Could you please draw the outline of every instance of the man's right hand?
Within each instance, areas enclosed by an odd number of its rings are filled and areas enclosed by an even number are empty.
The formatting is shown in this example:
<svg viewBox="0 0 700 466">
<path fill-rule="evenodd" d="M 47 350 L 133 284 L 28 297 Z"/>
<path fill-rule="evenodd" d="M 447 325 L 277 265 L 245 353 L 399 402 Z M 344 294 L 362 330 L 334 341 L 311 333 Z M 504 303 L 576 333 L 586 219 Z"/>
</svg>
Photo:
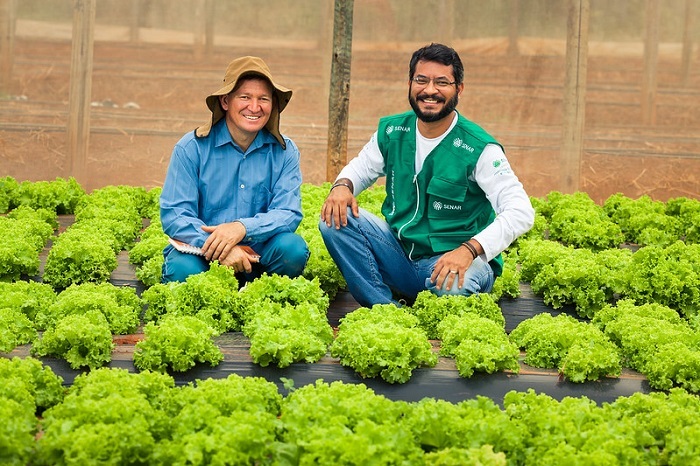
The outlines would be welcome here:
<svg viewBox="0 0 700 466">
<path fill-rule="evenodd" d="M 331 190 L 324 203 L 321 210 L 321 220 L 325 222 L 329 228 L 334 223 L 336 230 L 347 225 L 347 208 L 351 207 L 352 212 L 355 217 L 359 217 L 359 206 L 351 188 L 343 185 L 339 185 Z M 343 179 L 337 181 L 342 181 L 352 185 L 351 180 Z"/>
</svg>

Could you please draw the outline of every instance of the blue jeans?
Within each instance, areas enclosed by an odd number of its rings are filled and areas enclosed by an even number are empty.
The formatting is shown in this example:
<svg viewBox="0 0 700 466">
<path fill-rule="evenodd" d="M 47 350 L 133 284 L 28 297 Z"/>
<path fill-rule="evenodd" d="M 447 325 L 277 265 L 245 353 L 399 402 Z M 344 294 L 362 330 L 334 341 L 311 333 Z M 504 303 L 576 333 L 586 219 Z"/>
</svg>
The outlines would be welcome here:
<svg viewBox="0 0 700 466">
<path fill-rule="evenodd" d="M 252 264 L 253 268 L 252 273 L 236 273 L 240 285 L 250 281 L 260 276 L 265 272 L 272 274 L 285 275 L 293 278 L 302 274 L 309 256 L 309 250 L 307 244 L 301 236 L 295 233 L 282 233 L 274 236 L 265 243 L 258 243 L 249 245 L 260 255 L 259 263 Z M 204 257 L 180 252 L 169 244 L 163 251 L 165 259 L 162 270 L 162 282 L 185 281 L 188 276 L 209 270 L 210 264 Z"/>
<path fill-rule="evenodd" d="M 491 266 L 479 256 L 467 270 L 463 286 L 460 290 L 456 278 L 450 289 L 439 289 L 430 280 L 435 264 L 441 255 L 414 260 L 410 260 L 385 221 L 361 208 L 359 218 L 355 218 L 349 208 L 347 226 L 336 229 L 334 225 L 328 227 L 323 221 L 319 221 L 319 229 L 327 249 L 339 268 L 347 283 L 350 293 L 361 306 L 370 307 L 375 304 L 397 303 L 397 297 L 404 297 L 409 300 L 414 300 L 420 291 L 429 290 L 439 296 L 452 294 L 465 295 L 491 291 L 495 278 Z"/>
</svg>

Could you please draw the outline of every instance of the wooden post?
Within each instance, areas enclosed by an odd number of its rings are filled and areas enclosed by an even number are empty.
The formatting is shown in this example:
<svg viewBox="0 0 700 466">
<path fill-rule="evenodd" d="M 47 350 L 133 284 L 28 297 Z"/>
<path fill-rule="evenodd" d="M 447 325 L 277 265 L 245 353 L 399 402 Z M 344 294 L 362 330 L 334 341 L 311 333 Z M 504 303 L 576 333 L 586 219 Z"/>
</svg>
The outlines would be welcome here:
<svg viewBox="0 0 700 466">
<path fill-rule="evenodd" d="M 319 43 L 319 52 L 321 55 L 321 65 L 322 71 L 321 75 L 322 83 L 322 96 L 329 96 L 331 77 L 331 71 L 333 59 L 333 23 L 332 19 L 334 15 L 334 10 L 333 3 L 325 0 L 321 0 L 321 6 L 319 10 L 320 16 L 320 23 L 321 27 Z"/>
<path fill-rule="evenodd" d="M 681 67 L 682 82 L 683 86 L 688 86 L 689 81 L 691 66 L 693 46 L 693 35 L 695 19 L 695 12 L 694 4 L 696 0 L 686 0 L 685 5 L 685 15 L 682 52 Z"/>
<path fill-rule="evenodd" d="M 214 27 L 216 11 L 216 2 L 213 0 L 205 0 L 205 52 L 206 56 L 212 56 L 214 49 L 214 38 L 215 32 Z"/>
<path fill-rule="evenodd" d="M 68 148 L 70 160 L 70 175 L 83 185 L 87 184 L 87 173 L 86 166 L 90 128 L 90 105 L 93 62 L 94 31 L 96 0 L 74 0 L 71 67 L 69 96 L 68 141 Z"/>
<path fill-rule="evenodd" d="M 454 29 L 455 7 L 454 0 L 440 0 L 438 4 L 439 17 L 443 19 L 443 24 L 438 33 L 440 40 L 443 44 L 451 44 L 454 37 Z"/>
<path fill-rule="evenodd" d="M 642 120 L 643 124 L 652 125 L 656 123 L 657 68 L 658 56 L 659 28 L 660 11 L 659 0 L 647 0 L 646 21 L 646 34 L 644 46 L 644 71 L 642 85 Z"/>
<path fill-rule="evenodd" d="M 578 191 L 580 184 L 581 161 L 583 149 L 583 138 L 585 123 L 585 107 L 588 43 L 589 15 L 590 9 L 589 0 L 569 0 L 567 27 L 566 66 L 566 74 L 564 92 L 563 130 L 560 179 L 562 184 L 562 192 L 571 193 Z"/>
<path fill-rule="evenodd" d="M 205 53 L 206 25 L 205 16 L 206 9 L 205 0 L 192 0 L 192 10 L 194 18 L 193 41 L 193 51 L 195 60 L 199 61 L 204 57 Z"/>
<path fill-rule="evenodd" d="M 11 94 L 11 83 L 13 64 L 14 42 L 16 15 L 15 0 L 0 0 L 0 94 Z"/>
<path fill-rule="evenodd" d="M 130 35 L 130 43 L 138 43 L 140 31 L 141 2 L 141 0 L 131 0 Z"/>
<path fill-rule="evenodd" d="M 519 31 L 520 3 L 520 0 L 510 0 L 510 5 L 509 12 L 510 16 L 509 21 L 508 48 L 507 54 L 512 57 L 519 55 L 518 43 Z"/>
<path fill-rule="evenodd" d="M 351 54 L 353 18 L 353 0 L 335 0 L 334 16 L 333 47 L 329 101 L 328 142 L 326 180 L 333 181 L 347 161 L 347 136 L 350 82 Z"/>
</svg>

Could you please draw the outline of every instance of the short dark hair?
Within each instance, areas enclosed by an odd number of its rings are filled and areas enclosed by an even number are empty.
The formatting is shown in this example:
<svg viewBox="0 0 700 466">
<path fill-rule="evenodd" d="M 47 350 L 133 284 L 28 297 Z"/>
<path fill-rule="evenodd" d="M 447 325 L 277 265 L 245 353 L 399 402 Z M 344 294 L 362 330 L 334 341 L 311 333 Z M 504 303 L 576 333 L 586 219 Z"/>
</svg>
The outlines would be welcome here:
<svg viewBox="0 0 700 466">
<path fill-rule="evenodd" d="M 424 61 L 437 62 L 447 66 L 453 66 L 454 79 L 456 84 L 462 84 L 464 77 L 464 68 L 458 53 L 452 48 L 442 44 L 436 43 L 432 43 L 423 47 L 414 52 L 409 64 L 409 80 L 413 79 L 415 72 L 416 66 L 419 61 Z"/>
</svg>

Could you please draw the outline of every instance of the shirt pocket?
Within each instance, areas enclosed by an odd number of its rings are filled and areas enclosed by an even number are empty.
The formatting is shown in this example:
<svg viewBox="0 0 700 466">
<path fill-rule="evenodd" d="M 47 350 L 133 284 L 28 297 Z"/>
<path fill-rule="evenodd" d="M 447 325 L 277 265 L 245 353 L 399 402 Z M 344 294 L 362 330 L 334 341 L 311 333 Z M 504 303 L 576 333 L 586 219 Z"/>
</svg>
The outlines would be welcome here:
<svg viewBox="0 0 700 466">
<path fill-rule="evenodd" d="M 261 184 L 255 188 L 251 205 L 254 211 L 251 216 L 253 216 L 258 213 L 267 212 L 272 201 L 272 193 L 266 185 Z"/>
</svg>

